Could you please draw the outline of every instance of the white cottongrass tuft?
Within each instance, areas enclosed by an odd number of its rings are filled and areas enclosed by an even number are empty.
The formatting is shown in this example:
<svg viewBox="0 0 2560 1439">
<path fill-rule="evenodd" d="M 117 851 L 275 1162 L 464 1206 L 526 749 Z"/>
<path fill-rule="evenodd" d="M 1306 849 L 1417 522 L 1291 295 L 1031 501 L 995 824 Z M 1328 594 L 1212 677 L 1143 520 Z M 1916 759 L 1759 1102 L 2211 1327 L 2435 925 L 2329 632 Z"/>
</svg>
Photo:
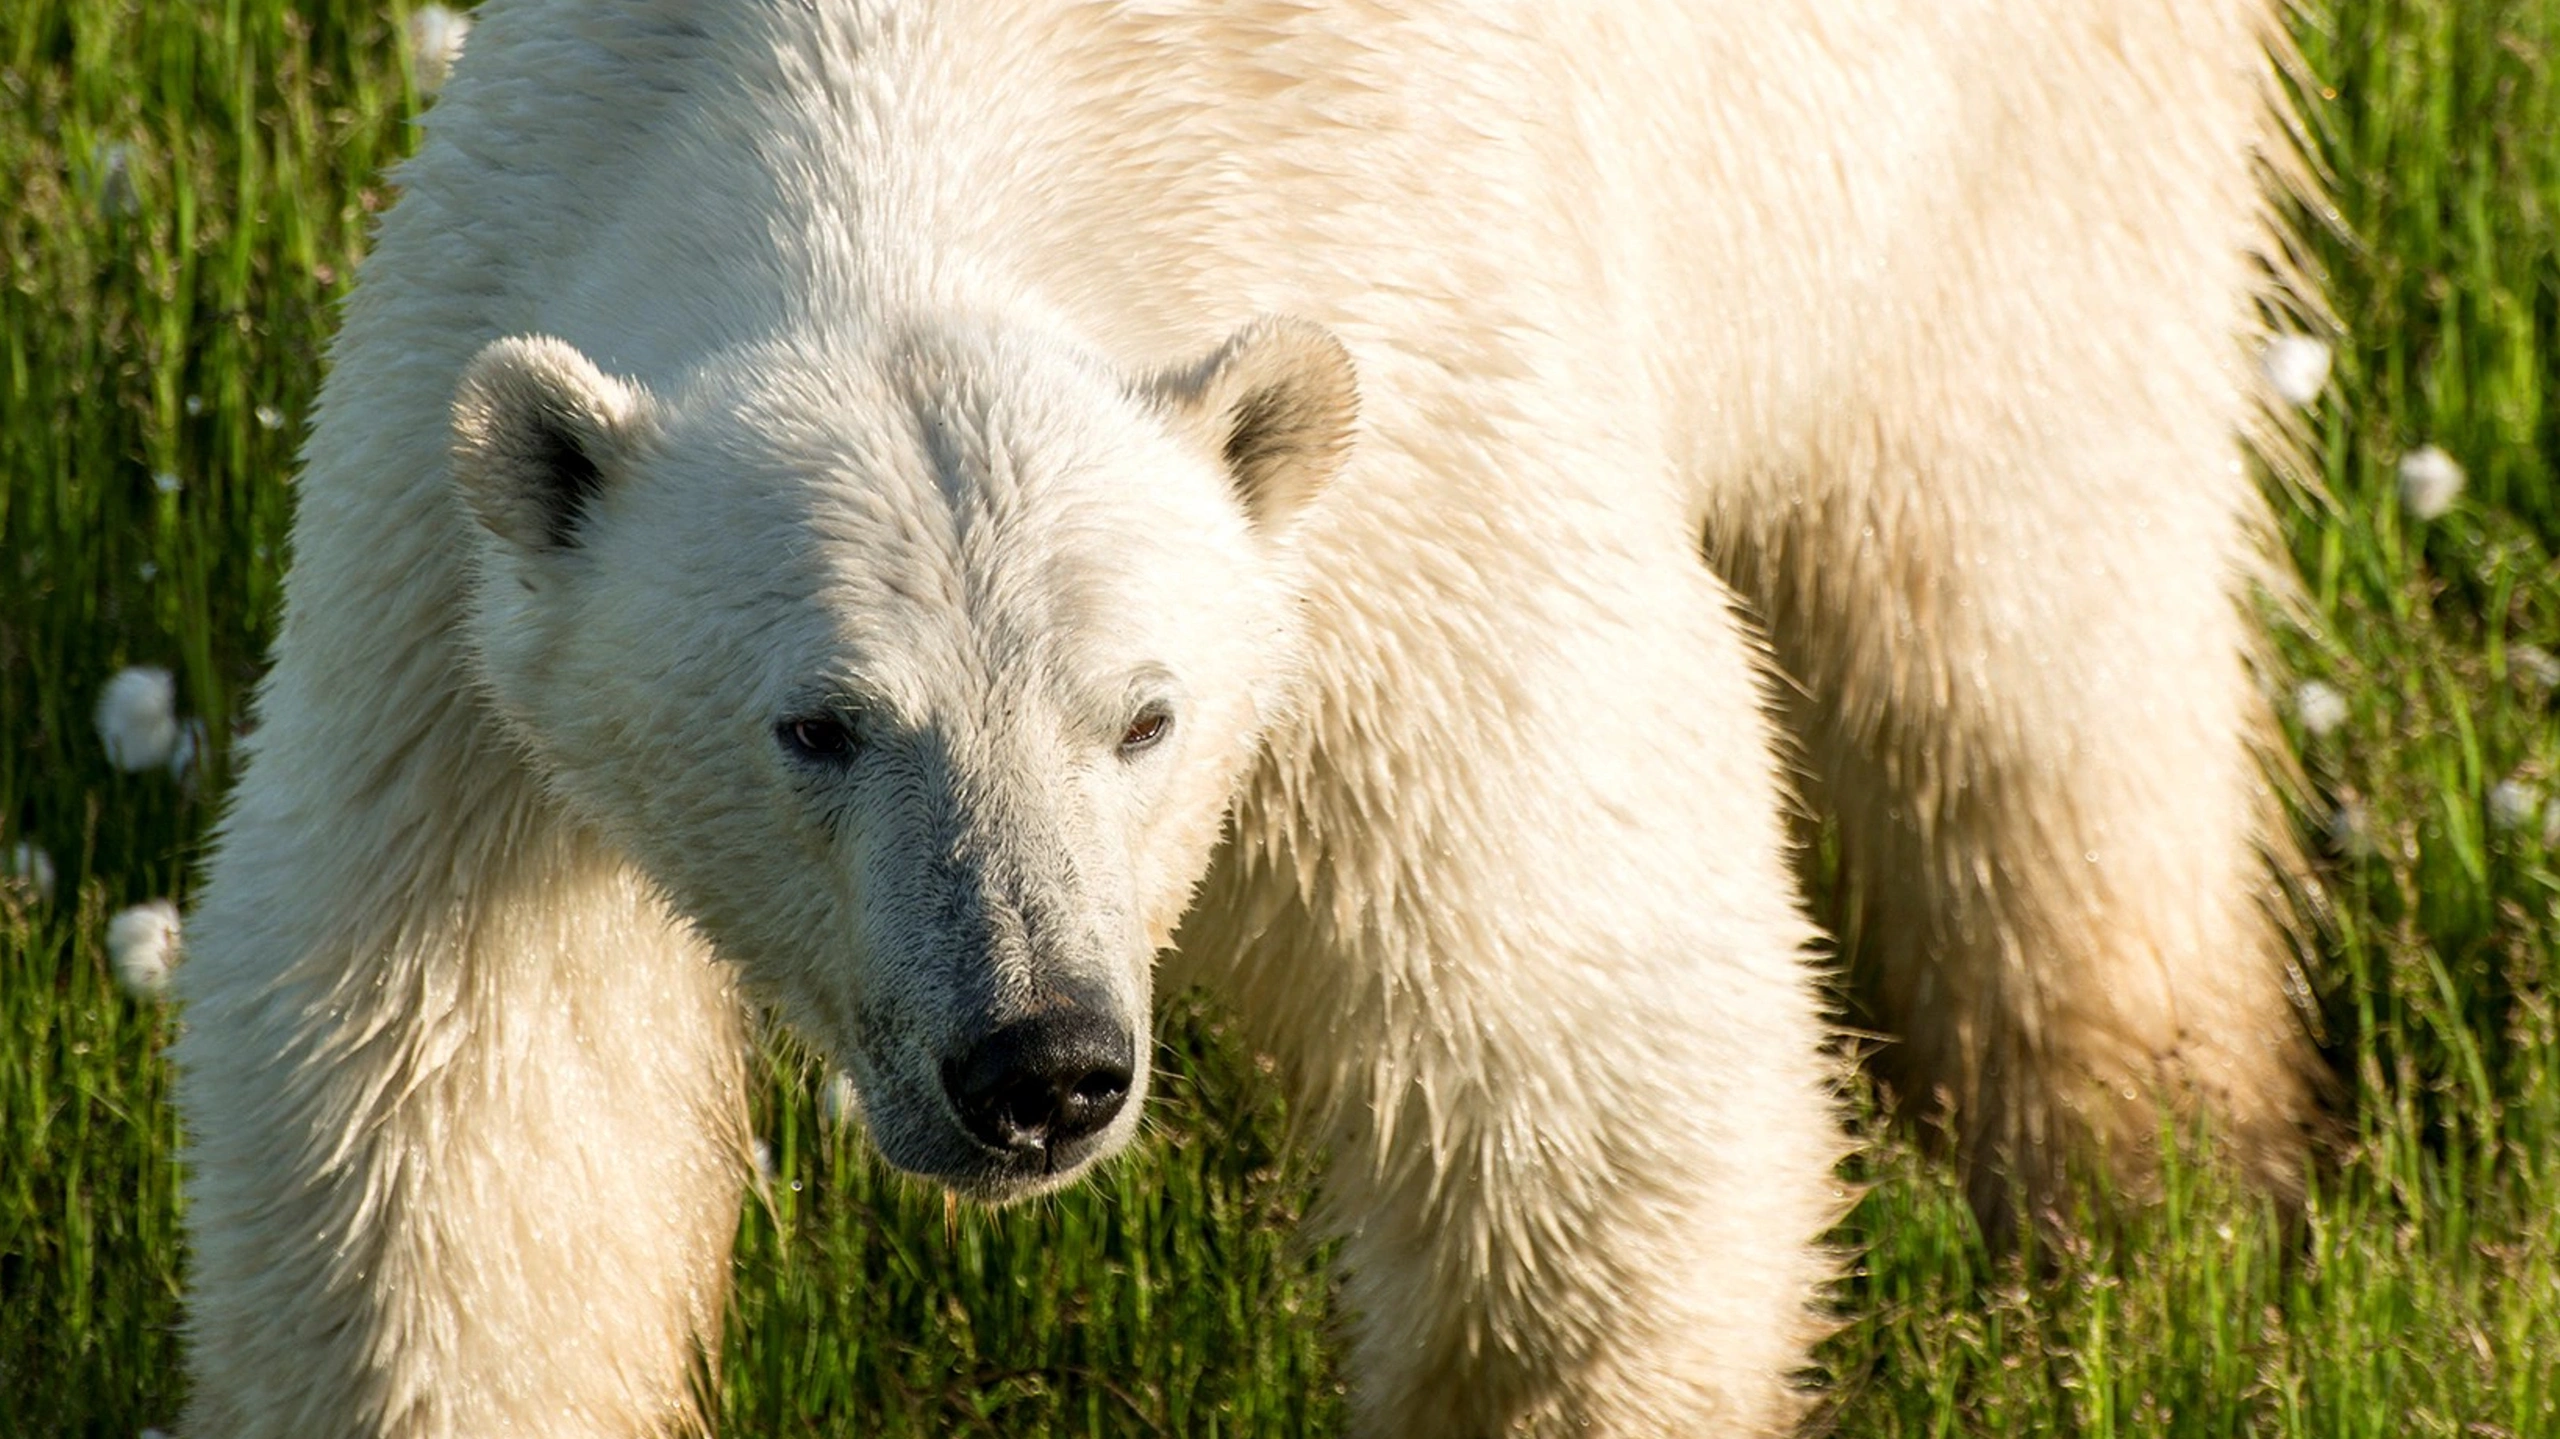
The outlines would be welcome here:
<svg viewBox="0 0 2560 1439">
<path fill-rule="evenodd" d="M 2463 467 L 2442 449 L 2430 443 L 2404 455 L 2398 465 L 2399 499 L 2405 511 L 2422 522 L 2437 519 L 2449 511 L 2461 494 L 2467 481 Z"/>
<path fill-rule="evenodd" d="M 2331 811 L 2325 828 L 2327 841 L 2334 853 L 2350 858 L 2369 858 L 2377 852 L 2371 816 L 2362 803 L 2352 797 L 2338 801 Z"/>
<path fill-rule="evenodd" d="M 192 778 L 203 753 L 206 742 L 206 730 L 202 719 L 191 717 L 179 721 L 178 732 L 165 766 L 170 775 L 183 783 Z"/>
<path fill-rule="evenodd" d="M 53 860 L 45 850 L 31 842 L 20 841 L 9 850 L 5 870 L 0 870 L 0 884 L 28 890 L 38 903 L 50 903 L 55 892 L 57 874 Z"/>
<path fill-rule="evenodd" d="M 2532 687 L 2546 690 L 2560 688 L 2560 661 L 2544 648 L 2529 644 L 2511 645 L 2506 652 L 2510 676 Z"/>
<path fill-rule="evenodd" d="M 132 151 L 130 146 L 121 142 L 110 142 L 99 145 L 92 156 L 98 205 L 104 213 L 115 218 L 130 217 L 139 211 L 140 203 L 132 172 Z"/>
<path fill-rule="evenodd" d="M 153 999 L 165 994 L 169 975 L 181 956 L 181 925 L 177 909 L 169 900 L 155 900 L 120 911 L 110 919 L 105 937 L 111 966 L 118 985 L 136 999 Z"/>
<path fill-rule="evenodd" d="M 454 63 L 459 59 L 471 25 L 469 18 L 440 4 L 430 3 L 413 12 L 406 25 L 406 55 L 412 87 L 421 95 L 432 96 L 442 87 Z"/>
<path fill-rule="evenodd" d="M 2294 710 L 2306 733 L 2315 738 L 2325 738 L 2339 729 L 2349 717 L 2350 709 L 2347 697 L 2333 686 L 2321 680 L 2314 679 L 2302 682 L 2294 692 Z"/>
<path fill-rule="evenodd" d="M 2520 778 L 2510 777 L 2491 787 L 2486 803 L 2489 820 L 2494 828 L 2503 831 L 2519 830 L 2536 820 L 2542 808 L 2543 796 L 2536 786 Z"/>
<path fill-rule="evenodd" d="M 839 1127 L 848 1126 L 859 1122 L 859 1106 L 858 1095 L 851 1077 L 841 1070 L 832 1071 L 821 1096 L 821 1113 L 827 1124 Z"/>
<path fill-rule="evenodd" d="M 270 431 L 281 429 L 286 421 L 282 411 L 273 405 L 261 404 L 253 408 L 253 419 L 263 429 Z"/>
<path fill-rule="evenodd" d="M 2307 407 L 2316 402 L 2328 384 L 2334 353 L 2326 342 L 2308 335 L 2290 334 L 2273 338 L 2261 354 L 2261 368 L 2271 390 L 2281 399 L 2297 407 Z"/>
<path fill-rule="evenodd" d="M 156 471 L 152 477 L 153 488 L 162 494 L 176 494 L 183 488 L 181 479 L 174 471 Z"/>
<path fill-rule="evenodd" d="M 167 670 L 154 667 L 131 667 L 116 673 L 102 692 L 95 715 L 95 723 L 112 763 L 126 772 L 137 772 L 169 764 L 183 734 L 175 712 L 175 682 Z"/>
</svg>

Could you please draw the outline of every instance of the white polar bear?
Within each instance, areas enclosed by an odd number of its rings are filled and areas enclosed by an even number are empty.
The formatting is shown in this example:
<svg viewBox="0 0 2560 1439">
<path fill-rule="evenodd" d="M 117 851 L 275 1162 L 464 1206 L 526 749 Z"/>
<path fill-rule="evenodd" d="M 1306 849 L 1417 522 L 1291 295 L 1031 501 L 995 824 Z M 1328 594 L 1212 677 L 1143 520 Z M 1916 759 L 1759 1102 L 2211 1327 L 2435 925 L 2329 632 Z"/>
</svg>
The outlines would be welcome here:
<svg viewBox="0 0 2560 1439">
<path fill-rule="evenodd" d="M 2265 524 L 2239 442 L 2258 412 L 2244 353 L 2266 234 L 2257 170 L 2287 154 L 2270 62 L 2274 0 L 1653 0 L 1538 6 L 492 0 L 352 301 L 307 457 L 286 618 L 249 761 L 191 930 L 186 1038 L 196 1435 L 646 1435 L 685 1425 L 745 1173 L 741 992 L 763 999 L 852 1071 L 878 1144 L 895 1164 L 991 1199 L 1059 1184 L 1128 1138 L 1145 1089 L 1153 970 L 1222 989 L 1332 1155 L 1360 1433 L 1757 1435 L 1787 1428 L 1833 1266 L 1817 1238 L 1844 1202 L 1811 930 L 1790 874 L 1789 755 L 1837 821 L 1906 1092 L 1948 1114 L 1996 1178 L 2093 1146 L 2137 1170 L 2163 1101 L 2209 1118 L 2270 1179 L 2294 1162 L 2307 1072 L 2266 896 L 2278 818 L 2253 748 L 2270 735 L 2241 606 Z"/>
</svg>

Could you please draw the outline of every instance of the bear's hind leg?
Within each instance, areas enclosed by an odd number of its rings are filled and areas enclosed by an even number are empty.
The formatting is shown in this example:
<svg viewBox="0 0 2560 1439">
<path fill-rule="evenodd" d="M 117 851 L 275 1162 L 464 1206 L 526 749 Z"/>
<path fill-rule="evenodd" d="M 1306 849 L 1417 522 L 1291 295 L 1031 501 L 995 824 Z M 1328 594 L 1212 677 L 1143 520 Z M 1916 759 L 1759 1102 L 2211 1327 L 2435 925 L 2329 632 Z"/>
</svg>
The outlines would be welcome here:
<svg viewBox="0 0 2560 1439">
<path fill-rule="evenodd" d="M 2252 1176 L 2281 1193 L 2297 1184 L 2316 1071 L 2292 984 L 2281 880 L 2291 845 L 2266 755 L 2281 745 L 2255 672 L 2252 585 L 2271 576 L 2271 526 L 2245 456 L 2254 417 L 2249 340 L 2268 275 L 2265 171 L 2292 151 L 2267 45 L 2282 45 L 2278 6 L 2240 0 L 2180 7 L 1992 7 L 1968 14 L 1958 87 L 1971 121 L 1850 261 L 1834 263 L 1836 310 L 1807 315 L 1807 385 L 1763 411 L 1775 421 L 1754 453 L 1705 455 L 1711 552 L 1767 618 L 1781 665 L 1805 687 L 1795 708 L 1819 800 L 1837 822 L 1856 969 L 1892 1037 L 1879 1063 L 1906 1103 L 1936 1114 L 1965 1148 L 1978 1208 L 2001 1219 L 2013 1180 L 2037 1203 L 2060 1196 L 2070 1157 L 2102 1150 L 2122 1187 L 2143 1192 L 2165 1122 L 2204 1122 Z"/>
<path fill-rule="evenodd" d="M 2189 353 L 2115 354 L 2102 337 L 2132 331 L 2129 315 L 2074 321 L 2098 341 L 2058 331 L 2014 347 L 2060 346 L 2032 413 L 2015 394 L 1967 394 L 1953 377 L 1925 414 L 1846 433 L 1810 463 L 1803 505 L 1764 500 L 1718 539 L 1730 573 L 1765 606 L 1781 664 L 1805 686 L 1795 706 L 1819 808 L 1837 823 L 1852 970 L 1888 1036 L 1876 1066 L 1904 1105 L 1948 1129 L 1968 1163 L 1974 1204 L 1995 1226 L 2008 1221 L 2013 1183 L 2034 1207 L 2061 1202 L 2072 1158 L 2098 1155 L 2134 1194 L 2148 1189 L 2163 1124 L 2203 1121 L 2255 1180 L 2282 1194 L 2298 1183 L 2315 1070 L 2295 998 L 2280 876 L 2290 844 L 2266 754 L 2280 742 L 2256 672 L 2248 591 L 2265 522 L 2237 438 L 2243 401 L 2226 367 L 2203 362 L 2227 339 L 2196 339 Z M 1950 360 L 1947 374 L 1994 386 L 2005 377 Z"/>
</svg>

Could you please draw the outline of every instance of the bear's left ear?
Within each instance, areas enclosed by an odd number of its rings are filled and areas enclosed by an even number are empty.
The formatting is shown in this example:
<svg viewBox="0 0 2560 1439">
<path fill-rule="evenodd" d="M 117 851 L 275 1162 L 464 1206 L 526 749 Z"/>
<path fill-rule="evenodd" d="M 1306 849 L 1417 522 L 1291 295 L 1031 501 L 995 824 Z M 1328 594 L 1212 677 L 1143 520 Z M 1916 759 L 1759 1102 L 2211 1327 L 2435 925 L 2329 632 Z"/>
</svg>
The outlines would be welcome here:
<svg viewBox="0 0 2560 1439">
<path fill-rule="evenodd" d="M 1258 528 L 1279 529 L 1293 519 L 1340 470 L 1348 454 L 1358 410 L 1356 375 L 1349 353 L 1329 331 L 1313 322 L 1270 316 L 1243 327 L 1203 361 L 1156 378 L 1149 393 L 1178 431 L 1191 432 L 1224 460 L 1248 517 Z"/>
<path fill-rule="evenodd" d="M 652 426 L 651 400 L 642 387 L 607 376 L 571 344 L 547 337 L 512 337 L 490 343 L 465 368 L 453 406 L 453 472 L 457 485 L 481 524 L 501 539 L 533 553 L 575 549 L 580 525 L 593 501 L 623 471 Z"/>
</svg>

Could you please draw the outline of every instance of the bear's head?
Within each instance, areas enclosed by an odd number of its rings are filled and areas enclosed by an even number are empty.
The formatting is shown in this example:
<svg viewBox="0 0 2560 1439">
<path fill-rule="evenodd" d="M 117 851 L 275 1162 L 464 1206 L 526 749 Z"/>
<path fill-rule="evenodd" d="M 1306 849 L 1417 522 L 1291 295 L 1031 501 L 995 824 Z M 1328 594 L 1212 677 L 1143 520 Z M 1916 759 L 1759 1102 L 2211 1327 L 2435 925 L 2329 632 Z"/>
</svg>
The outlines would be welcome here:
<svg viewBox="0 0 2560 1439">
<path fill-rule="evenodd" d="M 985 1198 L 1009 1198 L 1060 1184 L 1132 1134 L 1148 1078 L 1150 971 L 1213 854 L 1229 800 L 1292 689 L 1301 583 L 1293 531 L 1347 453 L 1357 404 L 1349 356 L 1318 326 L 1274 319 L 1249 326 L 1201 361 L 1151 376 L 1124 376 L 1063 340 L 942 324 L 844 350 L 773 344 L 723 353 L 643 388 L 553 338 L 497 340 L 467 367 L 455 405 L 454 477 L 478 525 L 467 638 L 487 697 L 561 803 L 637 863 L 761 996 L 851 1073 L 875 1140 L 893 1164 Z"/>
</svg>

